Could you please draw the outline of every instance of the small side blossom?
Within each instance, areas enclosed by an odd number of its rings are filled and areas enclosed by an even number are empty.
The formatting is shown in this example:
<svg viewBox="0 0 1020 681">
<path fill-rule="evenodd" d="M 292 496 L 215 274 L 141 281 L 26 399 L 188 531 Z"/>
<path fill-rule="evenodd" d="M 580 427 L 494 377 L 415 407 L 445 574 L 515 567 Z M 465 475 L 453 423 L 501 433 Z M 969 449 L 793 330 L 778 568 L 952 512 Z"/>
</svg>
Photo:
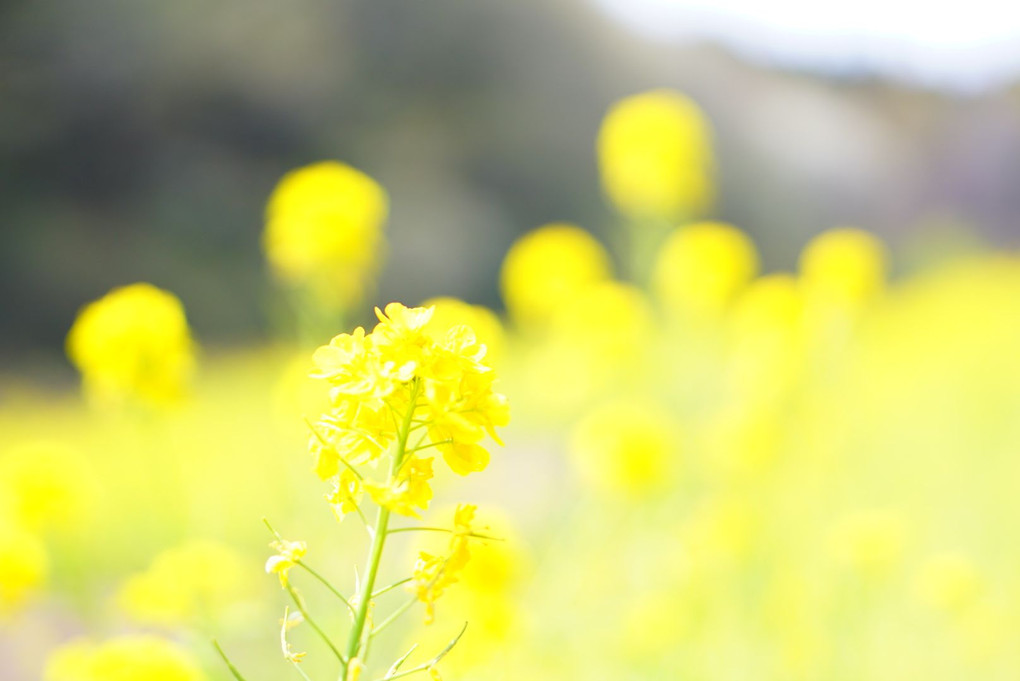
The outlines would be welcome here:
<svg viewBox="0 0 1020 681">
<path fill-rule="evenodd" d="M 459 505 L 455 513 L 454 520 L 454 529 L 449 551 L 445 556 L 432 554 L 422 551 L 415 564 L 411 582 L 408 587 L 418 600 L 425 604 L 425 624 L 432 624 L 435 616 L 435 602 L 447 588 L 457 582 L 470 557 L 468 541 L 473 531 L 471 525 L 477 508 L 472 505 Z"/>
<path fill-rule="evenodd" d="M 265 569 L 267 573 L 274 573 L 278 575 L 282 586 L 288 585 L 288 571 L 297 564 L 307 551 L 307 544 L 302 541 L 294 541 L 280 540 L 273 542 L 269 545 L 279 553 L 271 557 L 266 561 Z"/>
<path fill-rule="evenodd" d="M 294 613 L 289 613 L 289 608 L 285 608 L 284 616 L 281 621 L 281 629 L 280 633 L 281 647 L 284 658 L 289 662 L 299 664 L 307 654 L 306 652 L 294 652 L 287 638 L 288 631 L 303 622 L 303 618 L 300 612 Z"/>
<path fill-rule="evenodd" d="M 343 471 L 335 478 L 333 490 L 326 498 L 338 520 L 342 520 L 346 514 L 356 511 L 364 490 L 361 480 L 350 469 Z"/>
<path fill-rule="evenodd" d="M 387 508 L 396 513 L 411 517 L 420 517 L 416 509 L 425 510 L 432 497 L 432 491 L 428 482 L 433 476 L 432 458 L 413 457 L 405 462 L 397 476 L 387 484 L 365 483 L 364 488 L 376 503 Z"/>
</svg>

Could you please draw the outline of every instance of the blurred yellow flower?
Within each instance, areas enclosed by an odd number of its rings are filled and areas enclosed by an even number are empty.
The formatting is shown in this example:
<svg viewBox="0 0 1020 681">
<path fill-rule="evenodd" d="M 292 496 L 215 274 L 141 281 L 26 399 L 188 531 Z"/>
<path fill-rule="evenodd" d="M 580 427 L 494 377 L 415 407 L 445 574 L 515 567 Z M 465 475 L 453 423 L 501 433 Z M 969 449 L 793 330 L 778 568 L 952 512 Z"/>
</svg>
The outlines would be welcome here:
<svg viewBox="0 0 1020 681">
<path fill-rule="evenodd" d="M 690 313 L 714 315 L 722 311 L 752 279 L 758 271 L 758 256 L 753 242 L 740 230 L 729 224 L 714 222 L 702 222 L 679 227 L 670 233 L 659 252 L 654 266 L 652 282 L 653 289 L 666 308 Z"/>
<path fill-rule="evenodd" d="M 129 577 L 118 592 L 117 601 L 120 608 L 136 622 L 170 627 L 191 624 L 201 618 L 224 616 L 230 608 L 238 606 L 254 596 L 255 586 L 250 578 L 247 564 L 238 553 L 227 546 L 207 540 L 197 540 L 167 550 L 157 555 L 147 570 Z"/>
<path fill-rule="evenodd" d="M 291 171 L 282 178 L 271 195 L 267 207 L 263 246 L 268 261 L 276 277 L 287 285 L 309 291 L 319 304 L 332 308 L 348 308 L 363 298 L 368 281 L 378 269 L 384 245 L 383 228 L 388 215 L 388 198 L 382 187 L 366 174 L 343 163 L 324 161 Z"/>
<path fill-rule="evenodd" d="M 677 431 L 669 415 L 654 404 L 620 401 L 602 405 L 585 416 L 573 430 L 570 445 L 572 459 L 584 479 L 601 489 L 635 495 L 640 495 L 669 485 L 673 480 L 672 476 L 677 469 Z"/>
<path fill-rule="evenodd" d="M 869 301 L 883 290 L 888 267 L 886 247 L 877 237 L 863 230 L 850 227 L 842 227 L 826 231 L 813 238 L 804 248 L 800 257 L 800 270 L 803 283 L 808 294 L 822 303 L 842 305 L 858 305 Z"/>
<path fill-rule="evenodd" d="M 131 398 L 156 405 L 176 402 L 184 395 L 194 367 L 195 348 L 181 302 L 172 294 L 143 282 L 112 290 L 102 298 L 83 307 L 67 336 L 67 354 L 82 374 L 84 388 L 90 397 L 101 402 L 119 402 Z"/>
<path fill-rule="evenodd" d="M 509 250 L 502 265 L 500 280 L 502 294 L 508 311 L 517 322 L 526 325 L 544 323 L 554 313 L 591 285 L 607 280 L 611 275 L 612 268 L 609 256 L 601 244 L 587 232 L 578 226 L 566 223 L 551 223 L 538 228 L 518 239 Z"/>
<path fill-rule="evenodd" d="M 959 614 L 974 604 L 980 596 L 984 587 L 982 578 L 974 562 L 965 554 L 954 552 L 944 552 L 930 557 L 920 568 L 915 579 L 915 592 L 920 599 L 932 608 L 953 614 Z"/>
<path fill-rule="evenodd" d="M 708 210 L 714 201 L 714 164 L 710 125 L 698 105 L 681 93 L 666 89 L 657 89 L 625 98 L 615 103 L 606 114 L 598 134 L 597 151 L 603 187 L 609 199 L 621 213 L 632 219 L 653 218 L 675 220 L 700 216 Z"/>
<path fill-rule="evenodd" d="M 17 610 L 45 583 L 49 569 L 49 560 L 44 544 L 35 534 L 9 521 L 0 518 L 0 615 Z"/>
<path fill-rule="evenodd" d="M 87 526 L 95 510 L 100 486 L 97 476 L 82 456 L 69 445 L 52 441 L 30 441 L 11 448 L 0 457 L 0 506 L 26 527 L 35 531 L 55 530 L 66 531 Z"/>
<path fill-rule="evenodd" d="M 82 641 L 71 642 L 55 650 L 48 658 L 43 677 L 44 681 L 156 681 L 202 681 L 206 679 L 197 662 L 189 653 L 171 641 L 150 635 L 124 635 L 98 644 Z"/>
<path fill-rule="evenodd" d="M 803 312 L 803 296 L 797 281 L 791 274 L 777 273 L 763 276 L 751 281 L 735 301 L 730 320 L 730 324 L 733 335 L 740 339 L 744 338 L 777 335 L 789 342 L 799 329 Z"/>
<path fill-rule="evenodd" d="M 834 557 L 850 567 L 864 578 L 879 578 L 885 576 L 898 565 L 902 558 L 906 532 L 906 523 L 901 514 L 889 510 L 870 509 L 854 511 L 838 518 L 829 531 L 829 548 Z"/>
</svg>

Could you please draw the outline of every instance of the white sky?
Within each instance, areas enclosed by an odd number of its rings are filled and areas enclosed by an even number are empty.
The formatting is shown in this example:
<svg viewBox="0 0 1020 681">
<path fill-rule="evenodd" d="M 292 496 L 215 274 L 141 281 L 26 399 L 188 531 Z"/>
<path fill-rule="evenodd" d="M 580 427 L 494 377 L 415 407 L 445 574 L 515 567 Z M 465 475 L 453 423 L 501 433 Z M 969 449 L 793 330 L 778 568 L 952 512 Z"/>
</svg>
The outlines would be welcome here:
<svg viewBox="0 0 1020 681">
<path fill-rule="evenodd" d="M 1020 0 L 845 0 L 841 1 L 809 0 L 592 0 L 612 16 L 648 36 L 664 40 L 713 38 L 758 60 L 825 71 L 869 68 L 896 78 L 918 81 L 926 85 L 963 90 L 977 90 L 1006 82 L 1020 74 Z"/>
</svg>

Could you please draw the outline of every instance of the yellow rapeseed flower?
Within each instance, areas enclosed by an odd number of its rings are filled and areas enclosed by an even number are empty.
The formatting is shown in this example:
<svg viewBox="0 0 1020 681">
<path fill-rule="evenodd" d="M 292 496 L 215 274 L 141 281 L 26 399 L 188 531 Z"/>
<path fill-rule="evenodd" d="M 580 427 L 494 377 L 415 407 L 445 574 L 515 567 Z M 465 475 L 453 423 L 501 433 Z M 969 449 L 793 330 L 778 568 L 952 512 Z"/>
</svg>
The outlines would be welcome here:
<svg viewBox="0 0 1020 681">
<path fill-rule="evenodd" d="M 82 374 L 84 388 L 89 396 L 101 402 L 117 402 L 132 399 L 154 404 L 173 403 L 184 395 L 194 367 L 195 348 L 181 302 L 172 294 L 143 282 L 112 290 L 101 299 L 83 307 L 67 336 L 67 354 Z"/>
<path fill-rule="evenodd" d="M 329 383 L 332 408 L 314 423 L 310 447 L 316 458 L 315 470 L 323 480 L 337 478 L 331 503 L 341 512 L 353 511 L 362 488 L 375 502 L 404 515 L 416 516 L 431 500 L 432 459 L 415 454 L 418 448 L 434 447 L 454 472 L 462 475 L 484 469 L 490 460 L 488 450 L 479 443 L 487 436 L 499 442 L 496 428 L 506 425 L 509 415 L 506 398 L 494 390 L 495 374 L 487 363 L 486 348 L 467 325 L 455 325 L 440 335 L 430 326 L 434 308 L 409 308 L 394 302 L 376 312 L 379 322 L 369 335 L 360 327 L 351 334 L 340 334 L 314 352 L 315 376 Z M 353 473 L 356 467 L 385 455 L 402 438 L 402 459 L 385 481 Z M 411 420 L 422 433 L 417 442 L 409 442 Z M 338 478 L 345 471 L 345 481 Z"/>
<path fill-rule="evenodd" d="M 268 262 L 277 278 L 287 285 L 309 291 L 318 303 L 329 308 L 348 308 L 364 296 L 366 285 L 378 268 L 384 243 L 383 229 L 388 213 L 388 198 L 382 187 L 361 171 L 339 162 L 325 161 L 294 170 L 283 177 L 271 195 L 267 207 L 263 245 Z"/>
<path fill-rule="evenodd" d="M 376 503 L 402 515 L 413 517 L 420 517 L 416 509 L 424 510 L 433 496 L 429 481 L 433 476 L 432 459 L 410 456 L 403 464 L 397 475 L 386 484 L 380 484 L 370 481 L 364 482 L 364 488 Z"/>
<path fill-rule="evenodd" d="M 124 635 L 99 644 L 82 641 L 68 643 L 54 651 L 48 658 L 43 676 L 43 681 L 168 681 L 205 681 L 206 677 L 201 670 L 196 660 L 186 651 L 171 641 L 150 635 Z"/>
<path fill-rule="evenodd" d="M 652 284 L 655 292 L 667 308 L 689 313 L 714 315 L 720 313 L 752 279 L 758 271 L 758 256 L 753 242 L 740 230 L 729 224 L 714 222 L 703 222 L 679 227 L 669 235 L 659 251 L 654 267 Z"/>
<path fill-rule="evenodd" d="M 444 555 L 436 555 L 421 551 L 413 569 L 412 580 L 408 585 L 408 590 L 415 595 L 418 600 L 425 604 L 425 623 L 430 624 L 435 618 L 435 602 L 447 588 L 457 582 L 470 557 L 470 552 L 468 546 L 469 538 L 473 530 L 471 525 L 477 509 L 472 505 L 459 505 L 454 514 L 454 528 L 448 552 Z"/>
<path fill-rule="evenodd" d="M 609 109 L 598 132 L 597 147 L 600 172 L 605 193 L 619 211 L 631 219 L 658 218 L 672 220 L 696 217 L 706 212 L 714 201 L 714 165 L 710 124 L 697 104 L 679 92 L 666 89 L 658 89 L 621 99 Z"/>
<path fill-rule="evenodd" d="M 282 586 L 286 586 L 288 582 L 288 573 L 301 559 L 307 553 L 307 544 L 302 541 L 289 541 L 281 539 L 270 544 L 271 548 L 277 551 L 277 555 L 271 556 L 264 565 L 267 573 L 274 573 L 278 575 Z"/>
<path fill-rule="evenodd" d="M 578 226 L 566 223 L 552 223 L 538 228 L 518 239 L 509 250 L 502 265 L 500 281 L 503 298 L 510 315 L 521 324 L 543 323 L 562 306 L 567 304 L 577 295 L 593 284 L 609 279 L 612 269 L 610 258 L 601 244 L 587 232 Z"/>
<path fill-rule="evenodd" d="M 360 502 L 364 489 L 361 479 L 356 476 L 352 470 L 346 469 L 339 472 L 334 481 L 333 491 L 326 498 L 338 520 L 342 520 L 346 514 L 356 511 Z"/>
</svg>

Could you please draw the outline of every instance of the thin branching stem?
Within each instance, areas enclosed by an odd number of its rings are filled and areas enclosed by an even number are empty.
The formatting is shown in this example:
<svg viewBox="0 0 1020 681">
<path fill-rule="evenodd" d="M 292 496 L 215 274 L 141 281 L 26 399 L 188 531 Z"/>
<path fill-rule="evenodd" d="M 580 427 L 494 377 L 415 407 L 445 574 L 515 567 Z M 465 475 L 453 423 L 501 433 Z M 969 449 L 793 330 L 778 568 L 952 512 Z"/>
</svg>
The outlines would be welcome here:
<svg viewBox="0 0 1020 681">
<path fill-rule="evenodd" d="M 412 527 L 406 527 L 389 529 L 388 534 L 407 532 L 419 531 L 440 532 L 452 534 L 457 531 L 449 528 L 422 526 L 414 526 Z M 503 538 L 480 534 L 475 532 L 465 533 L 466 537 L 495 541 L 504 541 Z"/>
<path fill-rule="evenodd" d="M 215 649 L 228 668 L 234 678 L 238 681 L 247 681 L 237 668 L 233 664 L 224 651 L 216 639 L 212 639 L 212 643 Z"/>
<path fill-rule="evenodd" d="M 409 577 L 393 583 L 379 590 L 372 594 L 372 600 L 378 597 L 411 581 L 413 579 Z"/>
<path fill-rule="evenodd" d="M 332 449 L 334 447 L 326 441 L 307 417 L 303 417 L 309 428 L 318 441 L 325 447 Z M 355 475 L 358 480 L 363 480 L 362 474 L 352 465 L 348 462 L 343 457 L 338 455 L 338 460 L 349 470 Z"/>
<path fill-rule="evenodd" d="M 390 681 L 430 669 L 440 662 L 454 647 L 465 633 L 468 623 L 466 622 L 455 638 L 448 643 L 446 647 L 442 650 L 434 657 L 426 662 L 414 667 L 401 672 L 393 673 L 388 672 L 385 676 L 380 678 L 378 681 Z M 392 667 L 390 671 L 395 671 Z"/>
<path fill-rule="evenodd" d="M 421 443 L 426 438 L 423 436 L 422 440 L 420 440 L 418 445 L 413 448 L 409 450 L 409 453 L 414 453 L 426 449 L 452 443 L 454 441 L 451 439 L 446 439 L 422 445 Z"/>
<path fill-rule="evenodd" d="M 343 665 L 347 665 L 347 659 L 337 648 L 326 634 L 315 622 L 308 613 L 302 600 L 299 595 L 288 582 L 285 587 L 304 619 L 320 637 L 337 657 Z"/>
<path fill-rule="evenodd" d="M 352 615 L 357 613 L 348 599 L 343 596 L 331 583 L 304 562 L 299 560 L 296 564 L 305 570 L 322 584 L 339 599 L 343 602 L 346 607 L 351 611 Z"/>
</svg>

